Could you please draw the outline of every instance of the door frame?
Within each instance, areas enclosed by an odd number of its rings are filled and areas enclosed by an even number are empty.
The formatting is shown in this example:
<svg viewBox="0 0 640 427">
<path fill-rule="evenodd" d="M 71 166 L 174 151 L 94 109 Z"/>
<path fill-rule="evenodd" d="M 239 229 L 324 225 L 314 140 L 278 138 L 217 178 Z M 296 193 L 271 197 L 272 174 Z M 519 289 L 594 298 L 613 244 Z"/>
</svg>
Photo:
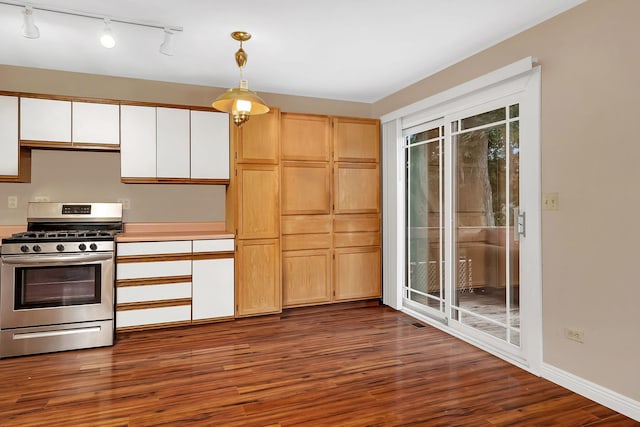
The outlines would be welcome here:
<svg viewBox="0 0 640 427">
<path fill-rule="evenodd" d="M 383 125 L 383 187 L 386 191 L 383 197 L 383 302 L 388 305 L 426 322 L 524 369 L 540 376 L 542 365 L 542 310 L 541 253 L 540 96 L 541 71 L 532 58 L 526 58 L 520 61 L 461 85 L 381 117 Z M 522 320 L 521 333 L 523 358 L 515 357 L 497 346 L 466 335 L 437 319 L 432 318 L 403 303 L 403 286 L 406 275 L 404 246 L 405 230 L 403 129 L 453 114 L 504 97 L 518 95 L 521 100 L 520 108 L 521 174 L 521 207 L 526 213 L 527 230 L 526 243 L 521 246 L 521 277 L 526 277 L 530 285 L 521 287 L 522 300 L 528 302 L 520 306 Z"/>
</svg>

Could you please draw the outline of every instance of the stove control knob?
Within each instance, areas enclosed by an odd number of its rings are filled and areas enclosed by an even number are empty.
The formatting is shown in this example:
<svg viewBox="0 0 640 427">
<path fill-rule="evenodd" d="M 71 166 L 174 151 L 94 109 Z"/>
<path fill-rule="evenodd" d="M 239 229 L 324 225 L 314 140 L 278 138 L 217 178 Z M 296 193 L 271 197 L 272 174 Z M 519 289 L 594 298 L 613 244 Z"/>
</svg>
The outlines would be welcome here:
<svg viewBox="0 0 640 427">
<path fill-rule="evenodd" d="M 42 249 L 41 248 L 39 245 L 34 245 L 33 247 L 33 251 L 36 252 L 41 252 Z"/>
<path fill-rule="evenodd" d="M 21 251 L 24 252 L 29 252 L 29 247 L 26 245 L 22 245 L 20 248 Z"/>
<path fill-rule="evenodd" d="M 96 251 L 98 247 L 97 248 L 97 244 L 93 243 L 90 244 L 90 248 L 92 251 Z"/>
<path fill-rule="evenodd" d="M 85 251 L 86 249 L 86 245 L 83 243 L 82 242 L 79 246 L 79 250 L 81 251 Z"/>
<path fill-rule="evenodd" d="M 56 250 L 60 252 L 63 252 L 65 248 L 64 245 L 60 244 L 59 243 L 56 247 Z"/>
</svg>

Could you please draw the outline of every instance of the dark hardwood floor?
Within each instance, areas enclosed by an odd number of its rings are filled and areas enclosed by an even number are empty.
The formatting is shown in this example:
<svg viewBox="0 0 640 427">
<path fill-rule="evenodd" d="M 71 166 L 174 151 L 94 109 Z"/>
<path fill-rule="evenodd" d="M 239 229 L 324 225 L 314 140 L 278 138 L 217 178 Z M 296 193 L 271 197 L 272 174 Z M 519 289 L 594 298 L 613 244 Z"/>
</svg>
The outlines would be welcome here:
<svg viewBox="0 0 640 427">
<path fill-rule="evenodd" d="M 0 360 L 0 426 L 547 426 L 634 426 L 640 424 L 609 409 L 526 372 L 431 327 L 417 327 L 414 319 L 383 306 L 360 303 L 287 310 L 280 316 L 259 317 L 186 328 L 131 333 L 121 336 L 113 347 Z"/>
</svg>

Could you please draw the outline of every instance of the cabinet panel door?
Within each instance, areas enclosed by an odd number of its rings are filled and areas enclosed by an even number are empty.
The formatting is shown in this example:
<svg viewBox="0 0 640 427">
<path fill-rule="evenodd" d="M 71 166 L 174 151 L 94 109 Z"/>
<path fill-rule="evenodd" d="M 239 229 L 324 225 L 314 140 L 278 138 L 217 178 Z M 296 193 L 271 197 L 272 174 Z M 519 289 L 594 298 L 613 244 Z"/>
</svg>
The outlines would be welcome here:
<svg viewBox="0 0 640 427">
<path fill-rule="evenodd" d="M 330 118 L 327 116 L 307 115 L 291 113 L 281 113 L 281 160 L 288 160 L 321 161 L 329 161 L 330 157 Z"/>
<path fill-rule="evenodd" d="M 229 179 L 229 115 L 225 113 L 201 111 L 191 111 L 191 179 Z"/>
<path fill-rule="evenodd" d="M 380 158 L 380 134 L 379 121 L 370 119 L 344 118 L 334 118 L 334 161 L 347 162 L 379 162 Z"/>
<path fill-rule="evenodd" d="M 289 306 L 304 305 L 331 301 L 331 257 L 329 249 L 319 250 L 289 251 L 283 252 L 282 256 L 283 270 L 283 304 L 285 307 Z"/>
<path fill-rule="evenodd" d="M 238 182 L 238 238 L 277 238 L 279 234 L 279 201 L 278 190 L 279 186 L 278 165 L 253 165 L 245 164 L 237 166 Z"/>
<path fill-rule="evenodd" d="M 268 113 L 251 117 L 241 128 L 235 129 L 239 134 L 237 150 L 237 163 L 248 163 L 277 164 L 279 160 L 279 123 L 280 113 L 278 109 L 272 108 Z"/>
<path fill-rule="evenodd" d="M 19 154 L 18 125 L 18 98 L 9 96 L 0 96 L 0 175 L 13 176 L 18 176 Z"/>
<path fill-rule="evenodd" d="M 20 98 L 20 139 L 25 140 L 59 142 L 71 142 L 71 102 L 67 101 L 43 99 L 31 98 Z"/>
<path fill-rule="evenodd" d="M 117 246 L 117 256 L 157 255 L 187 253 L 191 253 L 192 248 L 192 244 L 190 240 L 186 240 L 182 241 L 167 241 L 118 243 Z"/>
<path fill-rule="evenodd" d="M 334 282 L 336 300 L 344 300 L 381 297 L 381 254 L 380 247 L 355 248 L 339 248 L 335 249 Z"/>
<path fill-rule="evenodd" d="M 280 247 L 278 239 L 266 239 L 264 240 L 239 240 L 236 255 L 236 307 L 236 315 L 241 316 L 274 313 L 280 312 L 282 305 L 281 299 L 280 262 Z"/>
<path fill-rule="evenodd" d="M 156 178 L 156 108 L 154 107 L 121 105 L 121 177 L 140 178 Z"/>
<path fill-rule="evenodd" d="M 160 178 L 189 178 L 190 174 L 190 119 L 189 110 L 184 109 L 157 107 L 156 112 L 157 117 L 156 156 L 156 176 Z"/>
<path fill-rule="evenodd" d="M 282 164 L 282 202 L 281 215 L 310 214 L 326 214 L 330 213 L 330 168 L 328 162 L 291 162 L 289 161 Z"/>
<path fill-rule="evenodd" d="M 192 298 L 192 316 L 193 320 L 207 319 L 221 317 L 230 317 L 234 315 L 234 258 L 224 258 L 221 259 L 193 260 L 193 266 L 192 281 L 193 285 Z"/>
<path fill-rule="evenodd" d="M 351 213 L 380 213 L 380 177 L 378 164 L 354 163 L 336 163 L 334 166 L 334 213 L 338 214 Z"/>
<path fill-rule="evenodd" d="M 72 142 L 76 143 L 99 144 L 119 145 L 120 141 L 120 107 L 116 104 L 108 104 L 81 102 L 72 102 Z"/>
</svg>

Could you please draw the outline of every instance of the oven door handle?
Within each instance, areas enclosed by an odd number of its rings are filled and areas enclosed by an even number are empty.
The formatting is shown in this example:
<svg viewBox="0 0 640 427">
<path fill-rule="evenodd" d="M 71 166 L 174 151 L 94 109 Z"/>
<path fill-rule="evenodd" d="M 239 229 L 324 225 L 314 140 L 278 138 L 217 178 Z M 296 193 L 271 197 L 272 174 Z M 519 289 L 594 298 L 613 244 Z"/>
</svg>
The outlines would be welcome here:
<svg viewBox="0 0 640 427">
<path fill-rule="evenodd" d="M 51 265 L 67 265 L 71 263 L 80 263 L 84 264 L 94 262 L 112 260 L 114 255 L 111 253 L 90 253 L 88 254 L 66 254 L 27 256 L 17 255 L 19 256 L 2 256 L 2 264 L 28 266 Z"/>
</svg>

